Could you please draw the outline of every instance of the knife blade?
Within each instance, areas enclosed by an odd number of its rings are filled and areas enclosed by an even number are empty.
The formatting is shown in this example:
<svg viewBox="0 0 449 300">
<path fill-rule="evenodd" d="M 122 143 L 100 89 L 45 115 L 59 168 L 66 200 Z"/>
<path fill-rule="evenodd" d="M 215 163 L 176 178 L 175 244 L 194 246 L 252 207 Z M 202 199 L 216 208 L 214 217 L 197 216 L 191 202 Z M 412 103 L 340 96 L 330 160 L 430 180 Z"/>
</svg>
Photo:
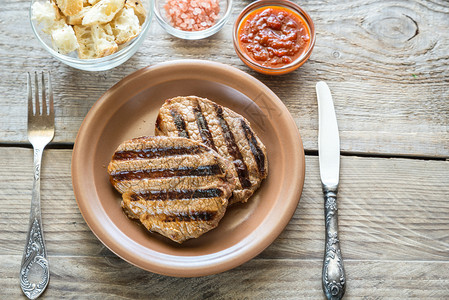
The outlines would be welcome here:
<svg viewBox="0 0 449 300">
<path fill-rule="evenodd" d="M 316 84 L 316 90 L 318 103 L 319 121 L 318 146 L 320 175 L 324 197 L 325 219 L 325 228 L 326 232 L 325 245 L 325 251 L 323 263 L 322 281 L 323 289 L 327 299 L 337 300 L 342 298 L 345 292 L 346 279 L 340 247 L 340 243 L 338 233 L 338 221 L 337 196 L 339 180 L 340 160 L 340 143 L 338 127 L 332 96 L 328 86 L 325 82 L 321 81 Z"/>
<path fill-rule="evenodd" d="M 340 142 L 337 121 L 333 103 L 332 95 L 328 86 L 325 82 L 322 81 L 317 83 L 316 87 L 318 103 L 319 119 L 319 125 L 318 144 L 319 156 L 320 176 L 323 184 L 329 186 L 338 186 L 339 180 L 340 156 Z"/>
</svg>

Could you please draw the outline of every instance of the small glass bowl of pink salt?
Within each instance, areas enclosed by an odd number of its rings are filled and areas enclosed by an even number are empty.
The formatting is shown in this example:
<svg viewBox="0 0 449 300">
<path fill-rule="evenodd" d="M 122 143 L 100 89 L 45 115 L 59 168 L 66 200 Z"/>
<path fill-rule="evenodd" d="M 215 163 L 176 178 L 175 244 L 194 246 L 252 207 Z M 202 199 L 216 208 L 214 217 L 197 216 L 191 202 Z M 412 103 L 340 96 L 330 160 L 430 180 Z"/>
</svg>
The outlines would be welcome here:
<svg viewBox="0 0 449 300">
<path fill-rule="evenodd" d="M 225 25 L 231 14 L 232 8 L 232 0 L 154 0 L 154 13 L 160 25 L 171 35 L 184 39 L 193 40 L 206 38 L 216 33 Z"/>
</svg>

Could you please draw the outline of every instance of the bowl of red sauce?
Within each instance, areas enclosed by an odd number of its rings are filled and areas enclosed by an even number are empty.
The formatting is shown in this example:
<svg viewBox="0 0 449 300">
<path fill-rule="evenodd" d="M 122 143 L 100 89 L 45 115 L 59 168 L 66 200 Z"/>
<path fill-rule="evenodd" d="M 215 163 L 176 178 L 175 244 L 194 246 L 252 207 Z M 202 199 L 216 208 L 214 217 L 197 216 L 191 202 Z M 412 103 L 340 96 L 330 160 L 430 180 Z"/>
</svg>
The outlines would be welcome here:
<svg viewBox="0 0 449 300">
<path fill-rule="evenodd" d="M 234 25 L 233 34 L 233 41 L 235 50 L 240 59 L 249 67 L 260 73 L 272 75 L 279 75 L 288 73 L 294 71 L 306 62 L 310 56 L 315 43 L 315 31 L 314 24 L 309 14 L 296 4 L 290 1 L 282 1 L 260 0 L 253 3 L 244 8 L 238 17 Z"/>
</svg>

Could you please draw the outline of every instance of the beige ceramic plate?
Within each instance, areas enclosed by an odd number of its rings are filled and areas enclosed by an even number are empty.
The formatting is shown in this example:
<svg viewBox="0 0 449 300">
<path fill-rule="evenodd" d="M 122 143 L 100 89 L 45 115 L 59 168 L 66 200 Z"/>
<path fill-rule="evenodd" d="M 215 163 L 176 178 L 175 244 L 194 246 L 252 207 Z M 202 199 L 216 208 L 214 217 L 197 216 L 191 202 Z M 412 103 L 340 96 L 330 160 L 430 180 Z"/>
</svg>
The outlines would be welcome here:
<svg viewBox="0 0 449 300">
<path fill-rule="evenodd" d="M 195 60 L 184 60 L 164 63 L 142 69 L 124 78 L 104 94 L 89 111 L 78 133 L 72 157 L 72 178 L 74 191 L 79 208 L 86 222 L 97 237 L 111 250 L 126 261 L 146 270 L 170 276 L 199 276 L 217 273 L 233 268 L 253 258 L 273 242 L 287 224 L 295 211 L 302 191 L 305 170 L 304 153 L 301 139 L 294 121 L 286 108 L 277 96 L 261 82 L 236 68 L 214 62 Z M 253 128 L 267 148 L 270 174 L 247 204 L 238 204 L 229 208 L 218 227 L 198 238 L 179 245 L 162 236 L 148 232 L 142 227 L 127 218 L 120 207 L 120 196 L 110 184 L 106 168 L 115 149 L 122 141 L 135 137 L 153 134 L 155 120 L 159 109 L 166 99 L 183 95 L 195 95 L 208 98 L 241 114 L 249 120 Z"/>
</svg>

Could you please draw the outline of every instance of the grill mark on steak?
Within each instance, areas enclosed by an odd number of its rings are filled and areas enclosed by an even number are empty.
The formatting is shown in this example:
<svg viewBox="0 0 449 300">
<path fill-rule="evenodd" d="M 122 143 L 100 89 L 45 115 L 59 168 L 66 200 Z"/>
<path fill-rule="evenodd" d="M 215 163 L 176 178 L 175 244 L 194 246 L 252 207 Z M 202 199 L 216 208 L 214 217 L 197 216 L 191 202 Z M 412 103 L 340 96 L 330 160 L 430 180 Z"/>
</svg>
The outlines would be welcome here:
<svg viewBox="0 0 449 300">
<path fill-rule="evenodd" d="M 266 173 L 265 166 L 265 156 L 263 152 L 259 146 L 253 132 L 246 122 L 242 119 L 241 122 L 241 126 L 245 135 L 246 139 L 247 140 L 257 165 L 259 172 L 259 174 L 263 177 L 264 177 Z"/>
<path fill-rule="evenodd" d="M 211 198 L 220 197 L 224 194 L 222 190 L 217 188 L 210 188 L 208 189 L 202 189 L 192 190 L 188 189 L 166 190 L 147 190 L 136 194 L 132 194 L 131 201 L 146 200 L 144 201 L 163 200 L 187 200 L 201 198 Z"/>
<path fill-rule="evenodd" d="M 173 121 L 178 131 L 179 138 L 180 137 L 190 138 L 189 137 L 189 135 L 186 129 L 186 124 L 184 119 L 180 113 L 176 110 L 171 108 L 170 113 L 173 117 Z"/>
<path fill-rule="evenodd" d="M 122 160 L 145 159 L 158 158 L 163 157 L 180 155 L 193 154 L 199 154 L 204 151 L 198 146 L 189 146 L 185 147 L 181 146 L 171 146 L 173 147 L 153 148 L 148 148 L 137 150 L 128 150 L 118 151 L 114 153 L 113 160 L 117 160 L 122 161 Z"/>
<path fill-rule="evenodd" d="M 162 131 L 161 126 L 162 120 L 161 115 L 158 115 L 155 123 L 156 132 L 157 130 Z"/>
<path fill-rule="evenodd" d="M 193 109 L 198 127 L 200 135 L 204 144 L 216 151 L 217 151 L 213 140 L 212 135 L 209 129 L 207 121 L 204 116 L 197 100 L 196 102 L 196 106 L 193 107 Z"/>
<path fill-rule="evenodd" d="M 241 186 L 245 189 L 251 187 L 251 183 L 248 176 L 248 170 L 246 165 L 243 160 L 243 157 L 235 141 L 234 135 L 230 129 L 228 124 L 223 115 L 223 110 L 221 106 L 214 104 L 215 111 L 216 111 L 219 123 L 222 130 L 223 134 L 228 150 L 229 154 L 234 158 L 233 163 L 237 172 Z"/>
<path fill-rule="evenodd" d="M 123 171 L 112 174 L 111 175 L 115 181 L 136 180 L 146 179 L 161 178 L 173 177 L 184 176 L 202 176 L 219 175 L 223 174 L 223 172 L 218 164 L 210 165 L 194 167 L 186 167 L 182 166 L 178 168 L 168 168 L 152 169 L 129 171 Z"/>
<path fill-rule="evenodd" d="M 213 220 L 217 212 L 207 211 L 196 211 L 192 212 L 185 212 L 175 213 L 171 215 L 167 215 L 163 216 L 162 221 L 165 222 L 182 222 L 203 221 L 208 221 Z"/>
</svg>

